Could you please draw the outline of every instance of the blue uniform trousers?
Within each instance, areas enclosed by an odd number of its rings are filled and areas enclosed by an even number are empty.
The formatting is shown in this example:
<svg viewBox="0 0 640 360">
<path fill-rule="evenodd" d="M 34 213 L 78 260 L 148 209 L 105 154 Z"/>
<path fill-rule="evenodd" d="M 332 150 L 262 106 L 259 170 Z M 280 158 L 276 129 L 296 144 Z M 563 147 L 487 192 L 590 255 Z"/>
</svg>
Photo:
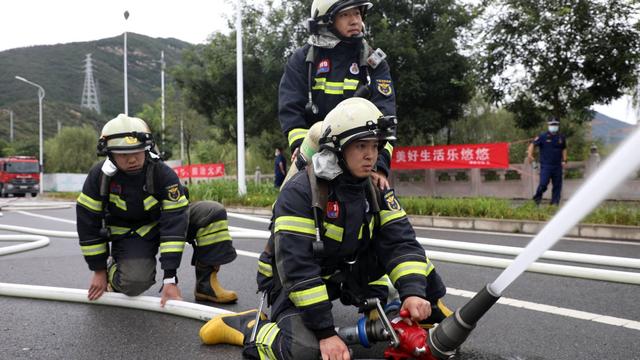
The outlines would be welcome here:
<svg viewBox="0 0 640 360">
<path fill-rule="evenodd" d="M 543 194 L 547 189 L 550 180 L 552 184 L 552 192 L 551 205 L 559 205 L 561 195 L 563 176 L 563 170 L 561 166 L 546 166 L 542 165 L 540 173 L 540 180 L 539 185 L 533 199 L 538 204 L 541 202 Z"/>
</svg>

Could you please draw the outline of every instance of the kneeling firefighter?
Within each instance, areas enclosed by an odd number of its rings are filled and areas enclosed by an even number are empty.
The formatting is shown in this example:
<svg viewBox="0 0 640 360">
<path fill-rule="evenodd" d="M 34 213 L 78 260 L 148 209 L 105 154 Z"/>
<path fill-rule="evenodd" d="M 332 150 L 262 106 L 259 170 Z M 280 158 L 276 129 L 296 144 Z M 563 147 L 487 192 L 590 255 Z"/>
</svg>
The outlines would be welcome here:
<svg viewBox="0 0 640 360">
<path fill-rule="evenodd" d="M 155 283 L 156 265 L 156 255 L 159 250 L 161 267 L 164 271 L 161 305 L 170 299 L 182 299 L 178 285 L 177 270 L 180 264 L 185 241 L 194 247 L 192 263 L 196 268 L 197 282 L 195 292 L 196 299 L 224 303 L 236 302 L 237 294 L 223 288 L 216 277 L 220 266 L 234 260 L 237 256 L 228 231 L 226 211 L 219 202 L 205 201 L 189 204 L 187 190 L 180 182 L 174 171 L 162 162 L 154 152 L 155 144 L 150 129 L 142 119 L 121 114 L 107 123 L 103 128 L 97 147 L 99 155 L 108 157 L 90 170 L 77 201 L 77 228 L 81 249 L 90 270 L 94 272 L 88 293 L 89 300 L 97 300 L 106 290 L 120 292 L 130 296 L 140 295 Z"/>
<path fill-rule="evenodd" d="M 349 358 L 348 347 L 336 332 L 332 311 L 332 300 L 340 299 L 343 304 L 356 306 L 364 310 L 363 304 L 372 298 L 386 304 L 386 290 L 389 280 L 398 291 L 402 302 L 400 310 L 408 311 L 412 320 L 432 324 L 440 321 L 451 313 L 440 301 L 447 289 L 416 238 L 414 231 L 392 190 L 382 193 L 371 183 L 370 176 L 382 144 L 394 139 L 395 117 L 383 115 L 370 100 L 351 98 L 342 102 L 328 114 L 322 125 L 320 152 L 316 153 L 306 171 L 297 172 L 283 187 L 274 206 L 271 239 L 259 262 L 259 288 L 267 292 L 271 311 L 271 322 L 258 310 L 215 317 L 201 328 L 200 337 L 205 344 L 227 343 L 244 346 L 244 356 L 256 359 L 288 359 Z"/>
</svg>

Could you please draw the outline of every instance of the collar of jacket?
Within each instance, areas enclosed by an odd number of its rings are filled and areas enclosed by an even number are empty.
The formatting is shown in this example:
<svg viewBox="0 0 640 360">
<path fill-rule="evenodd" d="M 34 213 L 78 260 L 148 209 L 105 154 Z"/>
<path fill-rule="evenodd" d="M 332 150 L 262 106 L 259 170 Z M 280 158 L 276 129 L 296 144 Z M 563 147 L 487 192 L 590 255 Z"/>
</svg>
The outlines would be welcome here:
<svg viewBox="0 0 640 360">
<path fill-rule="evenodd" d="M 342 41 L 333 33 L 324 27 L 319 30 L 318 34 L 314 34 L 310 35 L 307 42 L 311 45 L 316 47 L 329 49 L 333 48 Z"/>
</svg>

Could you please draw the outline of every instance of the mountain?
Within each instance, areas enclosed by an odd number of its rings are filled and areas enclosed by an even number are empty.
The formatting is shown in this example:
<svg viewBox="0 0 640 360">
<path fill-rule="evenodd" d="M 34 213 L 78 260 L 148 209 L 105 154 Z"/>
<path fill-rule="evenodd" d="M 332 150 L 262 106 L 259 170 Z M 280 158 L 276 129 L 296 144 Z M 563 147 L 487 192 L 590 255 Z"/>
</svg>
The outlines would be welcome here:
<svg viewBox="0 0 640 360">
<path fill-rule="evenodd" d="M 618 143 L 625 139 L 635 128 L 635 126 L 610 117 L 596 111 L 591 123 L 592 133 L 592 139 L 600 139 L 605 145 Z"/>
<path fill-rule="evenodd" d="M 0 108 L 14 110 L 15 139 L 20 140 L 22 136 L 29 137 L 38 130 L 38 108 L 37 89 L 16 79 L 16 74 L 42 86 L 46 93 L 43 112 L 43 123 L 45 138 L 54 134 L 60 121 L 63 127 L 89 123 L 98 126 L 124 110 L 123 82 L 123 37 L 119 36 L 93 41 L 10 49 L 0 52 Z M 129 114 L 134 114 L 142 109 L 142 104 L 152 102 L 160 97 L 161 79 L 160 52 L 164 50 L 167 70 L 180 62 L 182 51 L 192 44 L 172 38 L 155 38 L 133 33 L 127 33 L 128 81 L 128 98 Z M 94 80 L 97 84 L 102 115 L 80 108 L 84 79 L 84 61 L 87 53 L 92 53 Z M 0 139 L 9 139 L 9 115 L 5 112 L 0 112 Z M 171 81 L 167 73 L 164 80 L 167 84 Z"/>
</svg>

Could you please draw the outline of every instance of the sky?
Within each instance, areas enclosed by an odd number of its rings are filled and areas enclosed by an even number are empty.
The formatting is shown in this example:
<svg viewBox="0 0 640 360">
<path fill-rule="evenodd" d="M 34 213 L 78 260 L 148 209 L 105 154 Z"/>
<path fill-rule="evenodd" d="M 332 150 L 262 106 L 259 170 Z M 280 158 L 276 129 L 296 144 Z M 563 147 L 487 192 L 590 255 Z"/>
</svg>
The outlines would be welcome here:
<svg viewBox="0 0 640 360">
<path fill-rule="evenodd" d="M 195 44 L 204 42 L 211 33 L 218 31 L 227 32 L 227 18 L 234 16 L 233 1 L 223 0 L 128 0 L 5 0 L 0 3 L 0 51 L 20 47 L 95 40 L 121 35 L 125 30 L 153 37 L 172 37 Z M 125 9 L 130 13 L 128 20 L 123 19 Z"/>
<path fill-rule="evenodd" d="M 20 47 L 96 40 L 121 35 L 125 30 L 153 37 L 172 37 L 195 44 L 204 43 L 210 34 L 219 31 L 228 32 L 227 22 L 234 14 L 234 0 L 128 0 L 2 0 L 0 4 L 0 51 Z M 635 113 L 630 104 L 630 99 L 626 97 L 615 101 L 608 105 L 596 105 L 593 109 L 611 117 L 633 124 L 637 121 Z M 129 18 L 125 21 L 123 14 L 126 9 L 130 13 Z"/>
</svg>

